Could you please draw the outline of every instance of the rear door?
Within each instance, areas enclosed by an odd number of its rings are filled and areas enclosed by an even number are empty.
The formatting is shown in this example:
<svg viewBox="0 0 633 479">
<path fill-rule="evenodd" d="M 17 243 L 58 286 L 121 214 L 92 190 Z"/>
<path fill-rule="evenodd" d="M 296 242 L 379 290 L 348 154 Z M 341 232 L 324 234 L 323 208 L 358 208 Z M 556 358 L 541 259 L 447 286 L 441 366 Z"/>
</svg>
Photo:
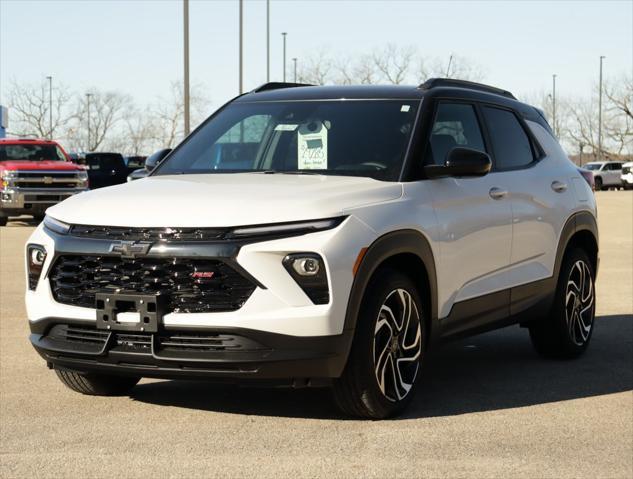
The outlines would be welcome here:
<svg viewBox="0 0 633 479">
<path fill-rule="evenodd" d="M 492 144 L 497 172 L 506 176 L 504 183 L 508 185 L 513 215 L 512 234 L 512 248 L 507 280 L 509 286 L 513 287 L 538 281 L 547 278 L 552 275 L 558 241 L 558 236 L 573 207 L 574 199 L 569 170 L 565 165 L 566 160 L 556 161 L 555 154 L 563 154 L 559 147 L 554 148 L 556 141 L 550 137 L 551 151 L 545 151 L 531 131 L 528 125 L 513 111 L 491 106 L 482 106 L 482 110 Z M 518 312 L 511 306 L 512 313 Z"/>
<path fill-rule="evenodd" d="M 440 317 L 449 317 L 443 321 L 443 334 L 450 334 L 507 316 L 509 311 L 509 293 L 501 291 L 507 286 L 502 278 L 510 260 L 512 216 L 508 190 L 503 178 L 493 174 L 478 178 L 439 178 L 425 181 L 432 198 L 432 204 L 437 218 L 440 253 L 438 272 Z M 486 145 L 475 106 L 466 102 L 443 101 L 438 104 L 425 159 L 426 164 L 444 164 L 447 156 L 454 147 L 460 146 L 486 151 Z"/>
</svg>

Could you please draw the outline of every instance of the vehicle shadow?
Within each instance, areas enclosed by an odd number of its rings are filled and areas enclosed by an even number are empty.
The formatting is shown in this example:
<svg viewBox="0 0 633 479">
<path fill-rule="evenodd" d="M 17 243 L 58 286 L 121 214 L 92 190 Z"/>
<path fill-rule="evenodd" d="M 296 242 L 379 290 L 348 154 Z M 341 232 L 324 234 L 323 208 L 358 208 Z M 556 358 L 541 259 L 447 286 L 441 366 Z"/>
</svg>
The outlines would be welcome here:
<svg viewBox="0 0 633 479">
<path fill-rule="evenodd" d="M 583 357 L 577 360 L 559 361 L 542 359 L 532 350 L 527 331 L 518 327 L 512 327 L 441 346 L 430 354 L 424 367 L 421 387 L 406 412 L 399 419 L 446 416 L 528 406 L 633 390 L 633 371 L 630 364 L 633 353 L 633 315 L 598 316 L 591 346 Z M 162 381 L 137 385 L 131 396 L 134 400 L 159 405 L 238 414 L 325 419 L 346 419 L 336 410 L 328 389 L 298 389 L 248 388 L 202 382 L 176 381 Z"/>
<path fill-rule="evenodd" d="M 14 218 L 9 220 L 6 226 L 9 227 L 18 227 L 31 226 L 33 227 L 38 226 L 41 221 L 35 219 L 31 217 L 21 216 L 23 217 Z"/>
</svg>

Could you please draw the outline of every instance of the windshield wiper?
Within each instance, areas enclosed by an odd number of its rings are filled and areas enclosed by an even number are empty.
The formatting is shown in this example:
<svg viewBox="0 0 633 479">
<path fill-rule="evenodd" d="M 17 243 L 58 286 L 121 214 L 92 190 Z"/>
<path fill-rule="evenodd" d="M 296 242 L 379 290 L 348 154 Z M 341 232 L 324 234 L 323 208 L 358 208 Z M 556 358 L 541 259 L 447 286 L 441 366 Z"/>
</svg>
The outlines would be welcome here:
<svg viewBox="0 0 633 479">
<path fill-rule="evenodd" d="M 300 175 L 323 175 L 324 173 L 316 171 L 306 170 L 262 170 L 262 173 L 267 174 L 279 174 Z"/>
</svg>

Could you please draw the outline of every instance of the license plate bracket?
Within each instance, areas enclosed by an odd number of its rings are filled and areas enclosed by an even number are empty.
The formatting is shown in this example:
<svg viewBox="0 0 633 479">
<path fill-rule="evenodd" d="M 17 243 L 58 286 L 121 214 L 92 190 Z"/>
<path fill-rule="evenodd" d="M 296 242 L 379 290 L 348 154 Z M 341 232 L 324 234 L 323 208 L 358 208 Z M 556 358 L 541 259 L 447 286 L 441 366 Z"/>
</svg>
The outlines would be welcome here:
<svg viewBox="0 0 633 479">
<path fill-rule="evenodd" d="M 116 331 L 128 331 L 154 333 L 158 332 L 159 326 L 162 322 L 162 318 L 166 308 L 167 298 L 163 295 L 126 294 L 116 293 L 96 293 L 95 297 L 96 303 L 96 323 L 97 329 Z M 139 321 L 129 321 L 121 322 L 116 319 L 119 314 L 129 312 L 138 313 L 139 317 Z"/>
</svg>

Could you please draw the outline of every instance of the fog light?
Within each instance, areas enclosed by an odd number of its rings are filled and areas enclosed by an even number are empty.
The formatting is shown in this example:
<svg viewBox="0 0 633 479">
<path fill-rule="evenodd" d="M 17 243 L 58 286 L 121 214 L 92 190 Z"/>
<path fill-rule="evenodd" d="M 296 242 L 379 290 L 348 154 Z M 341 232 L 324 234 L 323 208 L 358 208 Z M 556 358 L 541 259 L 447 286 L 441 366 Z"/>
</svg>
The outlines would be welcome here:
<svg viewBox="0 0 633 479">
<path fill-rule="evenodd" d="M 283 265 L 289 273 L 314 304 L 327 304 L 329 301 L 329 294 L 328 281 L 325 266 L 322 259 L 318 254 L 312 253 L 297 253 L 286 256 L 283 261 Z"/>
<path fill-rule="evenodd" d="M 30 290 L 35 290 L 42 272 L 43 267 L 47 254 L 45 249 L 43 246 L 35 245 L 27 245 L 28 281 Z"/>
<path fill-rule="evenodd" d="M 304 276 L 313 276 L 317 275 L 320 269 L 320 263 L 318 259 L 310 257 L 301 257 L 292 259 L 292 267 L 299 275 Z"/>
</svg>

